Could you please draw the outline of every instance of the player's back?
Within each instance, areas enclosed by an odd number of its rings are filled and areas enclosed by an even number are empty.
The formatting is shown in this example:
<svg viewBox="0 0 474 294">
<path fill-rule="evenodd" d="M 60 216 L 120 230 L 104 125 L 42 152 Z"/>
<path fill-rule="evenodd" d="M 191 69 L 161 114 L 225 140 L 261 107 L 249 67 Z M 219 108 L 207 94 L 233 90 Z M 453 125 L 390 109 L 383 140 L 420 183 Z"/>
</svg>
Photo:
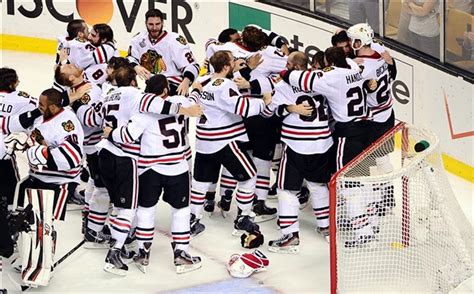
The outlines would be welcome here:
<svg viewBox="0 0 474 294">
<path fill-rule="evenodd" d="M 336 122 L 342 123 L 346 123 L 370 119 L 368 118 L 367 97 L 367 92 L 365 84 L 367 80 L 362 75 L 359 69 L 329 66 L 322 70 L 312 71 L 296 71 L 291 73 L 290 78 L 290 84 L 297 86 L 303 90 L 313 90 L 325 96 L 327 100 L 333 116 Z"/>
<path fill-rule="evenodd" d="M 38 105 L 38 101 L 37 99 L 22 91 L 14 91 L 9 93 L 5 92 L 0 92 L 0 116 L 6 117 L 7 116 L 18 115 L 31 110 L 35 109 Z"/>
<path fill-rule="evenodd" d="M 185 152 L 188 146 L 186 130 L 186 122 L 184 116 L 158 114 L 150 113 L 142 113 L 133 117 L 132 121 L 136 119 L 144 126 L 145 130 L 142 135 L 140 141 L 140 155 L 138 163 L 140 169 L 145 169 L 152 168 L 161 174 L 172 175 L 182 174 L 188 170 L 188 164 L 185 158 Z M 184 107 L 189 107 L 191 104 L 188 98 L 181 96 L 168 96 L 165 100 L 173 103 L 180 104 Z"/>
<path fill-rule="evenodd" d="M 258 76 L 263 76 L 268 77 L 274 74 L 277 74 L 286 68 L 287 61 L 288 57 L 283 54 L 280 49 L 273 46 L 266 46 L 257 52 L 253 54 L 259 53 L 262 57 L 262 63 L 255 68 L 251 73 L 251 77 L 252 79 Z"/>
<path fill-rule="evenodd" d="M 216 152 L 227 145 L 228 142 L 235 140 L 248 141 L 248 139 L 243 121 L 242 116 L 235 112 L 237 104 L 233 106 L 228 96 L 239 96 L 238 90 L 233 82 L 228 79 L 220 78 L 212 78 L 203 89 L 203 92 L 198 103 L 203 106 L 204 115 L 197 123 L 197 136 L 196 147 L 197 151 L 204 153 L 211 153 Z M 240 106 L 244 108 L 248 107 L 243 102 Z"/>
<path fill-rule="evenodd" d="M 140 101 L 143 95 L 143 93 L 137 88 L 130 86 L 119 87 L 110 92 L 108 95 L 103 98 L 103 102 L 101 110 L 101 114 L 103 119 L 103 125 L 111 127 L 115 129 L 119 128 L 127 124 L 131 117 L 135 114 L 139 113 L 139 109 Z M 132 144 L 113 144 L 112 142 L 103 139 L 98 145 L 100 148 L 104 148 L 118 156 L 136 157 L 139 153 L 139 145 L 131 143 Z"/>
<path fill-rule="evenodd" d="M 373 55 L 360 57 L 363 61 L 363 77 L 376 80 L 378 84 L 375 92 L 367 94 L 367 103 L 374 121 L 379 122 L 384 122 L 392 115 L 392 107 L 394 102 L 391 93 L 391 80 L 389 70 L 389 66 L 381 56 L 376 51 Z"/>
<path fill-rule="evenodd" d="M 309 154 L 324 153 L 332 146 L 333 142 L 328 123 L 328 114 L 324 96 L 313 91 L 303 91 L 282 81 L 276 84 L 274 95 L 270 106 L 277 105 L 290 105 L 305 104 L 313 107 L 312 115 L 308 116 L 303 116 L 296 113 L 291 113 L 284 118 L 282 123 L 281 140 L 291 147 L 295 151 L 301 154 Z"/>
<path fill-rule="evenodd" d="M 206 48 L 206 58 L 210 59 L 214 53 L 218 52 L 219 51 L 230 51 L 232 55 L 236 58 L 242 58 L 244 59 L 248 57 L 254 53 L 252 52 L 244 46 L 237 42 L 227 42 L 225 43 L 213 43 L 209 44 Z"/>
<path fill-rule="evenodd" d="M 68 59 L 71 63 L 80 68 L 83 69 L 86 67 L 83 63 L 84 57 L 91 54 L 91 52 L 95 50 L 95 48 L 90 42 L 76 38 L 75 39 L 68 41 L 67 44 L 69 52 Z"/>
</svg>

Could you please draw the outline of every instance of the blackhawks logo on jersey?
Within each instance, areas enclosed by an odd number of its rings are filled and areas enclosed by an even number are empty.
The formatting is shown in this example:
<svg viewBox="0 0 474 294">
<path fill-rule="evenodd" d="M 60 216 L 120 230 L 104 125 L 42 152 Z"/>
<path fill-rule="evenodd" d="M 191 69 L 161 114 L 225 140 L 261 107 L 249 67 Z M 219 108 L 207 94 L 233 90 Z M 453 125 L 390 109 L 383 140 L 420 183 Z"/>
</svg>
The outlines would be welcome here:
<svg viewBox="0 0 474 294">
<path fill-rule="evenodd" d="M 160 54 L 153 50 L 149 50 L 141 56 L 140 61 L 140 65 L 147 69 L 149 71 L 154 74 L 158 74 L 167 70 L 167 68 L 162 56 Z"/>
<path fill-rule="evenodd" d="M 74 130 L 75 128 L 75 127 L 72 121 L 70 120 L 66 121 L 68 122 L 63 122 L 62 125 L 65 131 L 70 132 Z"/>
<path fill-rule="evenodd" d="M 178 38 L 176 39 L 179 43 L 183 45 L 187 45 L 187 40 L 182 36 L 178 36 Z"/>
<path fill-rule="evenodd" d="M 326 66 L 323 70 L 323 72 L 328 72 L 334 69 L 332 68 L 334 67 L 329 66 L 327 68 Z"/>
<path fill-rule="evenodd" d="M 18 92 L 18 96 L 20 96 L 26 98 L 30 98 L 30 95 L 25 92 L 21 91 Z"/>
<path fill-rule="evenodd" d="M 222 79 L 216 79 L 213 83 L 212 85 L 215 86 L 219 86 L 225 81 Z"/>
<path fill-rule="evenodd" d="M 91 98 L 87 93 L 85 94 L 81 97 L 80 102 L 83 104 L 88 104 L 90 102 Z"/>
</svg>

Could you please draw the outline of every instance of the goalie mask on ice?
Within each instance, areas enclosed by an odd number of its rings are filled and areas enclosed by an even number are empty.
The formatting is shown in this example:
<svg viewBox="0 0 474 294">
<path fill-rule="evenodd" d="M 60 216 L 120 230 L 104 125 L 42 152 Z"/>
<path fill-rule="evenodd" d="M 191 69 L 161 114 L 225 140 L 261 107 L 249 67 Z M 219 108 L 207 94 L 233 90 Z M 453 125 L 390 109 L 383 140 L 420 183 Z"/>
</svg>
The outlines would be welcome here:
<svg viewBox="0 0 474 294">
<path fill-rule="evenodd" d="M 265 271 L 269 264 L 269 261 L 265 255 L 259 250 L 255 250 L 255 251 L 251 253 L 237 254 L 232 255 L 228 263 L 227 268 L 228 271 L 231 276 L 237 278 L 247 278 L 255 272 Z"/>
</svg>

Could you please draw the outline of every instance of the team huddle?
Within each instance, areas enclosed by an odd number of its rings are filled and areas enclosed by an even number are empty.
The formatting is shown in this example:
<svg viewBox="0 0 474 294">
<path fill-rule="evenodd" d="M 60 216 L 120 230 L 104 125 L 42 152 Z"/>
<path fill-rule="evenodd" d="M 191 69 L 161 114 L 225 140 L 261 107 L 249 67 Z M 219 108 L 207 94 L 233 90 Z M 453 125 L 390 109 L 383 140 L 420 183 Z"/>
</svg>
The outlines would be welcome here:
<svg viewBox="0 0 474 294">
<path fill-rule="evenodd" d="M 357 24 L 332 36 L 333 46 L 310 57 L 302 52 L 291 50 L 279 35 L 252 25 L 246 26 L 241 33 L 231 27 L 205 44 L 206 58 L 202 67 L 198 64 L 185 38 L 163 29 L 163 13 L 154 8 L 145 14 L 146 30 L 132 37 L 127 58 L 120 57 L 114 43 L 113 29 L 106 24 L 95 24 L 90 31 L 84 20 L 73 20 L 68 24 L 67 35 L 59 38 L 53 86 L 43 91 L 38 100 L 17 89 L 19 79 L 14 69 L 0 68 L 1 174 L 5 180 L 0 192 L 2 212 L 10 205 L 25 207 L 30 203 L 37 203 L 31 213 L 44 216 L 54 232 L 54 220 L 65 220 L 67 200 L 75 194 L 84 169 L 90 174 L 84 194 L 85 199 L 82 228 L 86 248 L 107 248 L 104 270 L 117 275 L 127 275 L 128 263 L 133 262 L 144 274 L 147 270 L 155 229 L 156 206 L 160 197 L 171 206 L 171 243 L 177 274 L 201 268 L 201 257 L 190 255 L 189 240 L 205 232 L 206 228 L 201 216 L 218 212 L 228 218 L 234 194 L 238 211 L 232 233 L 245 248 L 257 248 L 263 244 L 263 233 L 257 223 L 276 219 L 282 237 L 268 242 L 268 251 L 279 253 L 298 253 L 300 244 L 298 216 L 300 208 L 311 202 L 318 232 L 329 241 L 329 182 L 331 175 L 349 162 L 394 125 L 390 82 L 396 78 L 396 67 L 393 60 L 367 24 Z M 22 235 L 21 255 L 27 255 L 21 267 L 23 281 L 29 285 L 47 285 L 51 274 L 55 234 L 45 231 L 33 230 Z M 344 245 L 349 248 L 359 246 L 374 239 L 377 232 L 376 222 L 367 211 L 351 211 L 351 218 L 344 221 L 355 237 Z M 246 276 L 249 258 L 268 265 L 264 255 L 256 249 L 251 255 L 233 258 L 228 269 L 233 276 Z M 26 151 L 30 170 L 28 177 L 19 181 L 15 161 L 15 151 Z M 49 233 L 53 244 L 38 254 L 28 240 Z M 382 174 L 393 170 L 387 155 L 376 159 L 374 165 Z M 375 199 L 380 210 L 394 206 L 390 198 Z M 196 129 L 195 146 L 189 138 L 189 123 L 195 119 Z M 267 197 L 278 197 L 278 209 L 266 206 Z M 137 77 L 146 81 L 145 89 L 138 89 Z M 54 191 L 54 197 L 43 197 L 42 190 Z M 276 179 L 272 186 L 272 171 Z"/>
</svg>

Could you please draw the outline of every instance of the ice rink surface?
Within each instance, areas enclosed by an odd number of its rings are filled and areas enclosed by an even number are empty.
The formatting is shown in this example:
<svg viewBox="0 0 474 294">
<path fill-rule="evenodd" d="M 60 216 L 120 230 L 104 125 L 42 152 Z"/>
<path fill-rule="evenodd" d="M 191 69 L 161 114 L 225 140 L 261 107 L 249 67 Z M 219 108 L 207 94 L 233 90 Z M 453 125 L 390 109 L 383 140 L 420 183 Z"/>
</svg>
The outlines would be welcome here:
<svg viewBox="0 0 474 294">
<path fill-rule="evenodd" d="M 248 252 L 240 246 L 240 239 L 231 235 L 236 208 L 232 208 L 233 214 L 229 217 L 224 219 L 217 210 L 210 219 L 206 214 L 201 221 L 206 227 L 205 234 L 191 240 L 191 255 L 199 255 L 202 259 L 202 268 L 194 272 L 177 275 L 174 268 L 171 248 L 170 223 L 171 209 L 166 203 L 160 202 L 157 209 L 156 230 L 151 255 L 150 265 L 146 274 L 142 273 L 131 263 L 127 277 L 117 277 L 102 270 L 106 253 L 105 249 L 79 249 L 57 268 L 49 286 L 32 290 L 28 292 L 59 293 L 162 293 L 222 293 L 328 293 L 330 288 L 329 247 L 325 240 L 315 231 L 315 220 L 310 205 L 300 212 L 300 253 L 296 255 L 281 255 L 268 252 L 265 245 L 260 248 L 269 259 L 270 265 L 267 271 L 255 274 L 250 278 L 241 280 L 231 278 L 225 268 L 231 254 Z M 45 89 L 52 86 L 54 56 L 50 55 L 2 51 L 0 65 L 15 68 L 21 81 L 18 89 L 37 97 Z M 58 236 L 56 260 L 81 241 L 81 212 L 78 206 L 69 205 L 66 220 L 55 224 Z M 464 212 L 472 224 L 473 216 L 473 184 L 452 175 L 448 175 L 453 191 Z M 18 274 L 10 269 L 5 259 L 3 282 L 9 293 L 20 293 L 17 283 L 19 279 Z M 266 241 L 279 238 L 280 234 L 275 220 L 259 224 Z M 27 167 L 24 157 L 20 156 L 20 171 L 23 178 L 27 172 Z M 277 207 L 277 200 L 268 200 L 268 206 Z M 194 141 L 194 127 L 189 137 Z M 472 280 L 466 289 L 473 289 Z"/>
</svg>

